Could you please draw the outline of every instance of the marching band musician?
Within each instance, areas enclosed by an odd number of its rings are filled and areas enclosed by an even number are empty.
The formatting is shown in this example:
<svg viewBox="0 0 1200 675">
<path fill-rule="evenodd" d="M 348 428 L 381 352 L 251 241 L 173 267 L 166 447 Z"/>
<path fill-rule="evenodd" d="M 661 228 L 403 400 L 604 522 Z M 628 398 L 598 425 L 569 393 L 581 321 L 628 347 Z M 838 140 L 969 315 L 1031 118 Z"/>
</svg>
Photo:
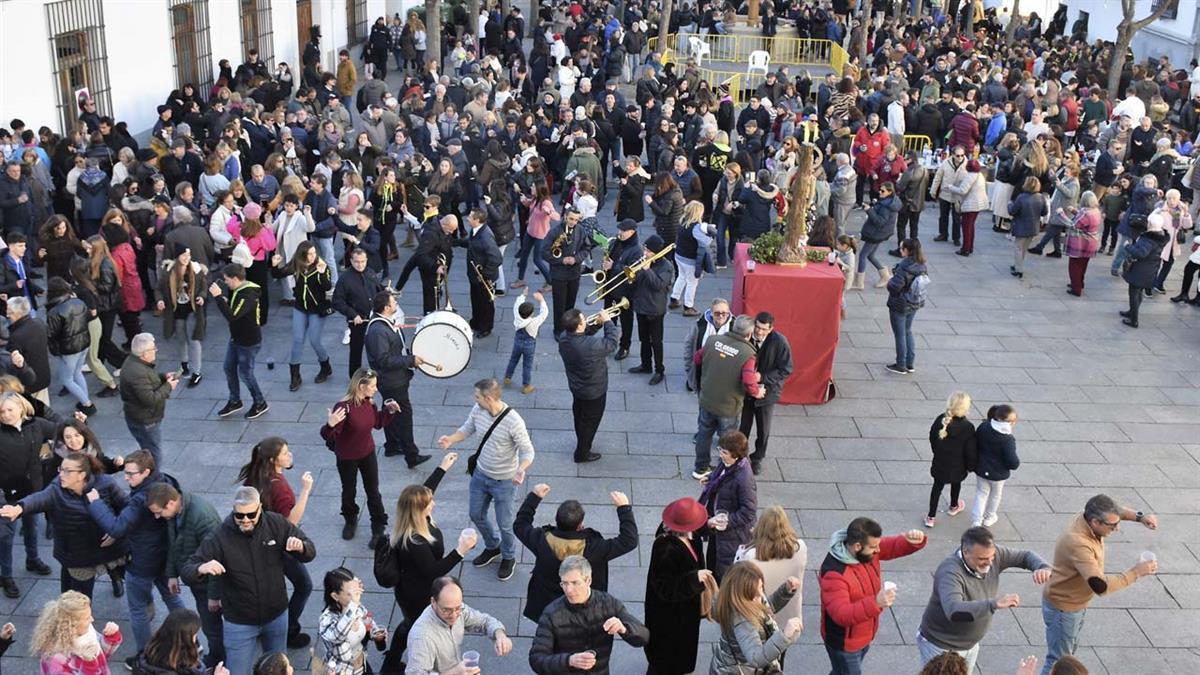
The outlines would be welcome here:
<svg viewBox="0 0 1200 675">
<path fill-rule="evenodd" d="M 494 326 L 495 308 L 494 292 L 503 258 L 493 232 L 486 222 L 486 214 L 481 208 L 473 208 L 467 216 L 467 224 L 469 228 L 469 237 L 465 240 L 456 241 L 455 245 L 467 247 L 467 272 L 469 284 L 472 315 L 469 324 L 474 331 L 476 339 L 490 336 Z M 485 283 L 490 285 L 490 289 L 485 287 Z"/>
<path fill-rule="evenodd" d="M 607 310 L 601 310 L 597 315 L 602 324 L 602 333 L 596 332 L 588 334 L 587 320 L 580 311 L 572 307 L 560 318 L 565 330 L 557 339 L 566 377 L 573 399 L 572 407 L 574 428 L 577 440 L 574 452 L 574 461 L 579 464 L 599 460 L 601 455 L 592 451 L 593 439 L 604 414 L 608 387 L 608 377 L 607 356 L 617 348 L 619 333 L 617 327 L 612 323 Z"/>
<path fill-rule="evenodd" d="M 441 198 L 436 195 L 430 195 L 424 202 L 424 215 L 426 219 L 420 227 L 420 235 L 417 248 L 406 263 L 396 283 L 396 289 L 402 291 L 415 267 L 418 270 L 422 281 L 423 314 L 427 314 L 438 310 L 435 291 L 439 272 L 439 256 L 444 255 L 447 269 L 452 261 L 452 246 L 457 228 L 457 219 L 449 216 L 439 219 L 437 216 Z M 410 217 L 405 208 L 406 219 Z"/>
<path fill-rule="evenodd" d="M 640 259 L 642 250 L 637 231 L 637 221 L 627 218 L 619 222 L 617 235 L 610 243 L 603 269 L 610 279 L 614 274 L 624 274 L 625 270 Z M 620 344 L 614 360 L 621 361 L 628 357 L 632 339 L 634 316 L 631 310 L 619 313 L 620 329 Z M 628 284 L 621 284 L 605 296 L 605 309 L 609 309 L 629 293 Z"/>
<path fill-rule="evenodd" d="M 421 357 L 411 354 L 402 330 L 404 315 L 391 291 L 381 291 L 373 297 L 373 315 L 367 325 L 365 344 L 369 365 L 376 372 L 379 391 L 385 402 L 391 399 L 399 405 L 399 411 L 385 428 L 384 456 L 404 454 L 407 465 L 411 469 L 428 460 L 431 456 L 419 454 L 413 435 L 413 410 L 409 398 L 409 385 L 414 374 L 412 369 L 425 363 Z"/>
<path fill-rule="evenodd" d="M 637 318 L 641 365 L 628 369 L 631 374 L 654 373 L 648 383 L 652 386 L 661 383 L 664 378 L 664 320 L 667 309 L 668 295 L 674 280 L 674 269 L 672 264 L 665 256 L 656 260 L 646 269 L 639 270 L 632 283 L 631 296 L 631 307 Z M 656 234 L 650 236 L 645 242 L 645 257 L 651 257 L 666 248 L 663 239 Z M 653 371 L 651 367 L 651 357 L 653 357 Z"/>
<path fill-rule="evenodd" d="M 542 250 L 543 259 L 549 264 L 553 299 L 554 333 L 557 339 L 563 331 L 563 319 L 566 311 L 575 307 L 582 273 L 582 264 L 587 248 L 585 241 L 586 234 L 579 225 L 581 218 L 579 211 L 568 210 L 562 223 L 551 229 L 545 238 Z"/>
</svg>

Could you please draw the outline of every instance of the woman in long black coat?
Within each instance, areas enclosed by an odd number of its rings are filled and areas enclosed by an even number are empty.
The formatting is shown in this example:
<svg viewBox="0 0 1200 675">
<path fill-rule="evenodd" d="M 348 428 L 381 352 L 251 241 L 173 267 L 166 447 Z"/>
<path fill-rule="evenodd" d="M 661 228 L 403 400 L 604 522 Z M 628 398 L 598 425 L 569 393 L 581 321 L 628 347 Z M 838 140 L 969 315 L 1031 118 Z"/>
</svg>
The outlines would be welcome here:
<svg viewBox="0 0 1200 675">
<path fill-rule="evenodd" d="M 1129 299 L 1129 310 L 1120 312 L 1126 325 L 1137 328 L 1138 324 L 1140 306 L 1144 293 L 1149 292 L 1157 275 L 1163 249 L 1168 244 L 1169 236 L 1164 230 L 1163 215 L 1153 212 L 1147 219 L 1147 231 L 1140 234 L 1134 242 L 1126 245 L 1126 268 L 1122 277 L 1128 283 Z"/>
<path fill-rule="evenodd" d="M 644 648 L 649 665 L 646 675 L 681 675 L 695 671 L 699 637 L 701 599 L 707 580 L 712 580 L 712 573 L 705 569 L 698 541 L 693 538 L 693 533 L 705 526 L 708 517 L 704 507 L 693 498 L 683 498 L 670 503 L 662 513 L 663 521 L 656 534 L 648 570 L 645 601 L 645 619 L 651 638 Z"/>
<path fill-rule="evenodd" d="M 929 509 L 924 522 L 925 526 L 931 528 L 935 526 L 937 508 L 943 488 L 948 484 L 950 488 L 950 506 L 947 510 L 948 516 L 955 516 L 965 508 L 965 502 L 960 499 L 961 483 L 975 467 L 977 456 L 975 426 L 966 418 L 971 406 L 971 397 L 964 392 L 956 391 L 949 396 L 945 412 L 936 418 L 930 428 L 929 439 L 933 455 L 930 473 L 934 481 L 930 494 Z"/>
<path fill-rule="evenodd" d="M 748 443 L 745 435 L 735 429 L 722 433 L 718 442 L 719 465 L 702 481 L 703 487 L 699 500 L 706 508 L 710 517 L 705 532 L 708 543 L 706 550 L 706 565 L 719 581 L 725 570 L 732 564 L 738 547 L 749 544 L 752 538 L 751 534 L 757 515 L 757 502 L 756 483 L 748 456 Z"/>
</svg>

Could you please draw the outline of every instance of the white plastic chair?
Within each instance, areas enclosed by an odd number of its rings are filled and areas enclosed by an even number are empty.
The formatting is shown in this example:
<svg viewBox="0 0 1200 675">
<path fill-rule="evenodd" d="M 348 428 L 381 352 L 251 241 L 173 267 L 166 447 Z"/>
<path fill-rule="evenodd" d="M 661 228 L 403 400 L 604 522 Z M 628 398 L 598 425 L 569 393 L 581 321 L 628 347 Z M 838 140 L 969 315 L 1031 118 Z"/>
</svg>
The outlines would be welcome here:
<svg viewBox="0 0 1200 675">
<path fill-rule="evenodd" d="M 695 58 L 697 66 L 702 66 L 702 57 L 711 55 L 711 47 L 706 41 L 698 37 L 689 37 L 688 42 L 688 51 L 689 55 Z"/>
<path fill-rule="evenodd" d="M 770 64 L 770 52 L 759 50 L 751 53 L 749 57 L 749 61 L 747 69 L 747 75 L 751 74 L 757 70 L 761 70 L 765 78 L 769 70 Z"/>
</svg>

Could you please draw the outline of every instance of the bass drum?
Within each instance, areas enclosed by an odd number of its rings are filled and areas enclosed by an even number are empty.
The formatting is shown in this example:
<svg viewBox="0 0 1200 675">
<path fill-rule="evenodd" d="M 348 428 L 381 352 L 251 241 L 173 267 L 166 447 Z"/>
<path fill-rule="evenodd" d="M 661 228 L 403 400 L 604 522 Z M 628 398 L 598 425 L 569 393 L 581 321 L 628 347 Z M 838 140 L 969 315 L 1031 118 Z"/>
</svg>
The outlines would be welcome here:
<svg viewBox="0 0 1200 675">
<path fill-rule="evenodd" d="M 426 362 L 418 367 L 422 372 L 431 377 L 442 379 L 451 378 L 463 372 L 470 362 L 473 344 L 473 332 L 468 322 L 456 313 L 449 311 L 435 311 L 424 317 L 416 326 L 411 350 L 414 355 L 419 356 Z"/>
</svg>

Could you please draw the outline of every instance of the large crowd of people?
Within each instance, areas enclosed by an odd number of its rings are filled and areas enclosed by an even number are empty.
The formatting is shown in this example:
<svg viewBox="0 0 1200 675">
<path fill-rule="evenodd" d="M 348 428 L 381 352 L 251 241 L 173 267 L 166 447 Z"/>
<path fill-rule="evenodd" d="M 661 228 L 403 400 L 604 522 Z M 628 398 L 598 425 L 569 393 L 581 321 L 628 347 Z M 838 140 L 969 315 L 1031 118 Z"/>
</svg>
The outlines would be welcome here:
<svg viewBox="0 0 1200 675">
<path fill-rule="evenodd" d="M 657 2 L 545 1 L 535 17 L 485 1 L 477 18 L 456 4 L 443 28 L 442 59 L 426 59 L 429 33 L 417 12 L 375 22 L 358 57 L 344 49 L 331 72 L 320 61 L 321 29 L 313 25 L 297 74 L 281 63 L 271 72 L 254 51 L 235 69 L 225 60 L 209 92 L 188 83 L 166 95 L 148 141 L 140 144 L 115 114 L 81 98 L 77 126 L 60 133 L 15 119 L 2 130 L 0 297 L 6 318 L 0 364 L 0 589 L 20 598 L 12 556 L 19 530 L 28 572 L 51 576 L 38 539 L 51 536 L 63 595 L 45 605 L 32 635 L 20 636 L 47 674 L 105 673 L 116 653 L 134 673 L 292 673 L 285 650 L 313 646 L 313 672 L 370 673 L 369 645 L 385 651 L 382 673 L 474 675 L 481 655 L 462 648 L 465 633 L 487 635 L 500 658 L 512 653 L 511 627 L 465 603 L 473 594 L 452 573 L 468 555 L 477 569 L 497 563 L 497 583 L 512 578 L 522 545 L 535 557 L 523 614 L 537 624 L 527 664 L 536 673 L 609 672 L 614 637 L 644 651 L 651 674 L 694 672 L 703 620 L 720 626 L 709 673 L 777 673 L 803 630 L 799 609 L 809 549 L 778 504 L 759 504 L 756 479 L 768 450 L 773 412 L 793 367 L 792 348 L 769 311 L 735 317 L 723 297 L 697 308 L 698 280 L 731 266 L 735 247 L 779 226 L 806 144 L 820 150 L 809 245 L 830 247 L 846 278 L 845 293 L 865 292 L 868 262 L 884 290 L 897 354 L 886 370 L 904 377 L 916 371 L 913 322 L 931 292 L 926 250 L 946 242 L 970 258 L 983 211 L 1015 249 L 1011 274 L 1020 280 L 1036 256 L 1067 259 L 1068 294 L 1082 297 L 1090 259 L 1106 255 L 1130 289 L 1124 324 L 1137 328 L 1141 303 L 1165 293 L 1176 258 L 1186 258 L 1181 285 L 1169 300 L 1200 307 L 1196 136 L 1200 121 L 1200 77 L 1163 59 L 1130 61 L 1115 92 L 1106 90 L 1113 43 L 1087 43 L 1085 27 L 983 9 L 983 2 L 879 3 L 868 18 L 846 0 L 753 3 L 763 34 L 828 40 L 849 48 L 845 71 L 818 77 L 783 65 L 748 92 L 709 82 L 688 53 L 648 49 L 660 21 Z M 1019 469 L 1016 408 L 1001 403 L 973 423 L 969 394 L 955 391 L 930 429 L 932 487 L 924 526 L 934 529 L 945 486 L 950 486 L 947 518 L 972 510 L 960 547 L 938 564 L 917 639 L 923 673 L 972 673 L 993 614 L 1024 601 L 999 589 L 1001 570 L 1021 567 L 1041 586 L 1047 648 L 1042 675 L 1087 672 L 1073 654 L 1088 604 L 1158 571 L 1152 554 L 1116 573 L 1105 571 L 1105 540 L 1126 520 L 1157 529 L 1157 518 L 1094 495 L 1045 554 L 1003 546 L 993 534 L 1005 482 Z M 693 496 L 672 500 L 653 527 L 643 622 L 609 592 L 609 562 L 637 548 L 639 528 L 627 495 L 612 492 L 620 530 L 611 538 L 586 525 L 583 505 L 565 494 L 548 526 L 533 523 L 552 486 L 539 482 L 519 501 L 538 443 L 505 393 L 522 364 L 521 394 L 532 394 L 536 343 L 547 319 L 571 396 L 575 463 L 600 461 L 594 442 L 607 405 L 609 358 L 624 362 L 638 337 L 638 373 L 654 388 L 677 362 L 697 400 Z M 345 540 L 357 538 L 360 478 L 369 517 L 373 580 L 340 566 L 324 572 L 315 641 L 302 623 L 319 546 L 301 529 L 314 478 L 290 485 L 288 440 L 267 436 L 253 446 L 227 513 L 181 486 L 163 454 L 162 425 L 177 389 L 201 384 L 207 333 L 229 335 L 222 365 L 229 396 L 217 415 L 257 419 L 271 408 L 255 374 L 268 317 L 290 315 L 289 391 L 335 378 L 323 329 L 333 316 L 349 356 L 347 393 L 332 406 L 319 434 L 336 457 Z M 512 355 L 502 376 L 474 382 L 474 404 L 460 428 L 437 439 L 439 449 L 478 446 L 468 460 L 470 526 L 456 536 L 436 526 L 434 493 L 459 454 L 446 451 L 427 481 L 382 495 L 378 463 L 401 454 L 410 470 L 431 459 L 414 441 L 410 381 L 430 361 L 414 353 L 397 297 L 419 275 L 423 313 L 450 309 L 449 276 L 469 281 L 469 333 L 480 340 L 497 331 L 496 299 L 514 292 Z M 882 524 L 860 516 L 834 534 L 818 568 L 822 642 L 835 675 L 857 675 L 896 592 L 880 563 L 923 550 L 924 530 L 885 536 Z M 747 8 L 707 1 L 676 6 L 668 32 L 706 38 L 743 22 Z M 87 423 L 102 398 L 118 397 L 135 452 L 108 455 Z M 132 646 L 115 623 L 93 628 L 91 599 L 101 578 L 128 601 Z M 390 627 L 362 604 L 368 584 L 392 588 L 403 620 Z M 664 317 L 676 310 L 689 321 L 682 359 L 664 353 Z M 605 308 L 588 317 L 578 308 L 583 280 L 596 275 Z M 179 368 L 164 371 L 158 341 L 178 342 Z M 937 236 L 921 239 L 925 205 L 937 206 Z M 0 654 L 15 639 L 12 624 L 0 628 Z M 154 592 L 170 612 L 154 627 Z M 974 498 L 962 497 L 962 481 L 976 474 Z M 607 207 L 617 218 L 607 232 L 598 215 Z M 384 430 L 383 461 L 372 434 Z"/>
</svg>

